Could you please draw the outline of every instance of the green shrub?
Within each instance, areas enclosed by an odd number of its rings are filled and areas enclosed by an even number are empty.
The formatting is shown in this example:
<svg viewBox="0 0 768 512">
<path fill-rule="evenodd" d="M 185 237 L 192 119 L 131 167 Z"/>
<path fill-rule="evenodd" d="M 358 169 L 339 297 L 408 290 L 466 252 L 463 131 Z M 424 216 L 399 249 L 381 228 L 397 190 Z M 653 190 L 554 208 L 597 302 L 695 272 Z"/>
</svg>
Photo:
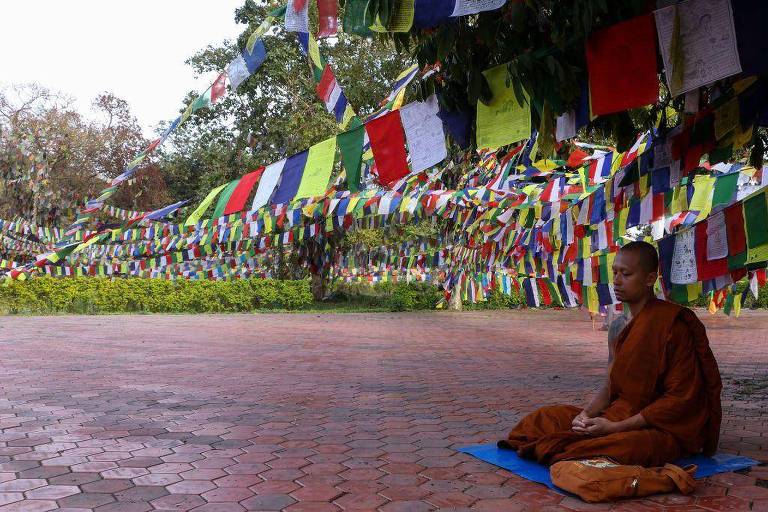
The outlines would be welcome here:
<svg viewBox="0 0 768 512">
<path fill-rule="evenodd" d="M 313 303 L 308 280 L 294 281 L 284 281 L 264 279 L 250 279 L 227 281 L 170 281 L 158 279 L 113 279 L 85 277 L 75 278 L 60 278 L 40 277 L 24 282 L 12 281 L 0 287 L 0 314 L 50 314 L 63 313 L 86 314 L 123 313 L 207 313 L 246 312 L 261 309 L 278 309 L 295 310 L 309 307 Z"/>
<path fill-rule="evenodd" d="M 376 284 L 372 286 L 367 283 L 340 283 L 336 285 L 330 299 L 331 303 L 353 305 L 361 308 L 378 309 L 393 311 L 431 310 L 435 308 L 437 304 L 443 296 L 442 292 L 435 286 L 425 283 L 386 282 Z"/>
</svg>

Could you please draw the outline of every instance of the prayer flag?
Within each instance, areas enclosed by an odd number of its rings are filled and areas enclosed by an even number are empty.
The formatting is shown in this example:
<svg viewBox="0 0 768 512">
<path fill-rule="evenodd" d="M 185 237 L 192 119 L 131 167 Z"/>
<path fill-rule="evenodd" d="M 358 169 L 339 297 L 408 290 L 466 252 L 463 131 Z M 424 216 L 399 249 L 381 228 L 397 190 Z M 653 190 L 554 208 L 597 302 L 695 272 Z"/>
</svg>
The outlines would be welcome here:
<svg viewBox="0 0 768 512">
<path fill-rule="evenodd" d="M 272 204 L 280 204 L 287 203 L 295 197 L 304 171 L 308 156 L 309 151 L 306 150 L 302 152 L 292 156 L 287 159 L 283 168 L 279 184 L 271 201 Z"/>
<path fill-rule="evenodd" d="M 436 95 L 432 95 L 424 102 L 415 102 L 404 106 L 400 111 L 400 115 L 408 146 L 408 151 L 411 161 L 411 168 L 413 172 L 419 172 L 439 163 L 447 157 L 447 150 L 442 122 L 438 116 L 439 106 Z"/>
<path fill-rule="evenodd" d="M 234 180 L 227 184 L 220 196 L 217 203 L 214 211 L 213 218 L 216 219 L 224 215 L 224 211 L 227 204 L 234 191 L 237 187 L 240 181 L 241 180 Z"/>
<path fill-rule="evenodd" d="M 186 227 L 187 226 L 195 225 L 199 220 L 218 195 L 228 184 L 224 184 L 212 190 L 204 199 L 200 204 L 189 216 L 185 222 Z"/>
<path fill-rule="evenodd" d="M 342 133 L 337 136 L 337 143 L 340 149 L 343 165 L 346 172 L 348 187 L 351 192 L 357 192 L 360 187 L 361 168 L 364 136 L 366 131 L 362 125 L 352 130 Z"/>
<path fill-rule="evenodd" d="M 455 6 L 456 0 L 415 0 L 413 27 L 417 29 L 434 28 L 445 22 L 450 18 Z"/>
<path fill-rule="evenodd" d="M 455 5 L 451 16 L 454 17 L 476 14 L 480 12 L 498 9 L 502 7 L 506 2 L 508 0 L 455 0 Z"/>
<path fill-rule="evenodd" d="M 332 137 L 311 147 L 309 151 L 300 184 L 296 193 L 295 199 L 299 199 L 310 197 L 323 195 L 326 191 L 333 168 L 335 158 L 336 144 L 336 138 Z"/>
<path fill-rule="evenodd" d="M 335 36 L 337 34 L 338 26 L 338 9 L 337 0 L 318 0 L 317 3 L 319 27 L 318 34 L 320 38 Z"/>
<path fill-rule="evenodd" d="M 376 119 L 368 122 L 365 126 L 371 145 L 380 181 L 384 185 L 388 185 L 409 173 L 406 156 L 404 134 L 401 124 L 400 112 L 396 110 Z"/>
<path fill-rule="evenodd" d="M 717 177 L 712 200 L 712 207 L 722 204 L 728 205 L 735 200 L 738 184 L 738 179 L 740 174 L 737 172 Z"/>
<path fill-rule="evenodd" d="M 507 85 L 507 64 L 503 64 L 483 72 L 493 96 L 488 106 L 478 99 L 477 106 L 477 119 L 476 140 L 478 149 L 495 149 L 528 138 L 531 133 L 531 120 L 530 101 L 527 93 L 523 90 L 523 104 L 518 103 L 512 84 Z"/>
<path fill-rule="evenodd" d="M 308 3 L 307 0 L 288 0 L 285 16 L 285 30 L 289 32 L 294 32 L 309 33 Z"/>
<path fill-rule="evenodd" d="M 725 209 L 725 218 L 729 251 L 729 256 L 733 257 L 745 252 L 747 248 L 746 241 L 746 234 L 744 226 L 743 209 L 743 204 L 737 203 Z"/>
<path fill-rule="evenodd" d="M 266 167 L 262 175 L 255 195 L 251 207 L 251 212 L 258 210 L 268 204 L 282 173 L 286 160 L 284 159 Z"/>
<path fill-rule="evenodd" d="M 266 58 L 266 51 L 263 42 L 260 38 L 256 42 L 251 53 L 246 48 L 227 66 L 227 74 L 230 80 L 232 90 L 237 90 L 240 85 L 249 77 L 258 70 Z"/>
<path fill-rule="evenodd" d="M 659 90 L 656 61 L 656 50 L 653 18 L 650 13 L 617 24 L 593 33 L 589 38 L 586 45 L 586 51 L 592 111 L 594 115 L 609 114 L 643 106 L 654 103 L 658 100 Z"/>
<path fill-rule="evenodd" d="M 747 246 L 750 250 L 768 243 L 768 205 L 766 202 L 766 193 L 762 192 L 744 200 L 744 217 L 746 229 Z"/>
<path fill-rule="evenodd" d="M 334 114 L 337 122 L 341 122 L 343 118 L 347 105 L 347 99 L 336 79 L 330 65 L 326 64 L 319 82 L 316 87 L 317 93 L 320 98 L 324 103 L 328 112 Z"/>
<path fill-rule="evenodd" d="M 695 227 L 695 243 L 697 272 L 699 281 L 704 281 L 718 277 L 728 273 L 727 257 L 716 259 L 710 259 L 707 257 L 708 251 L 708 221 L 698 223 Z"/>
<path fill-rule="evenodd" d="M 253 188 L 264 170 L 264 166 L 244 176 L 243 176 L 234 190 L 227 203 L 224 210 L 224 215 L 229 215 L 233 213 L 241 212 L 245 207 L 246 202 Z"/>
</svg>

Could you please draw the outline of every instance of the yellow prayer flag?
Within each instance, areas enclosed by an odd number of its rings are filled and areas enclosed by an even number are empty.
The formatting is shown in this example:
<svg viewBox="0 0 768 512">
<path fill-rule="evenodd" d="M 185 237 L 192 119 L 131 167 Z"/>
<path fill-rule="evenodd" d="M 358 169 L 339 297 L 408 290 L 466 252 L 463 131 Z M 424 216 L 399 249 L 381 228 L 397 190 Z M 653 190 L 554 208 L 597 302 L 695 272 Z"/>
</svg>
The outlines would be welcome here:
<svg viewBox="0 0 768 512">
<path fill-rule="evenodd" d="M 511 84 L 507 85 L 507 64 L 503 64 L 483 72 L 493 95 L 490 102 L 487 106 L 480 100 L 477 104 L 477 119 L 476 142 L 479 149 L 489 148 L 493 149 L 522 140 L 530 136 L 531 132 L 531 121 L 530 100 L 527 93 L 523 90 L 524 102 L 523 106 L 519 104 Z"/>
<path fill-rule="evenodd" d="M 295 199 L 299 199 L 321 195 L 326 191 L 333 168 L 335 158 L 336 146 L 336 137 L 332 137 L 324 141 L 314 145 L 309 150 L 304 172 L 296 194 Z"/>
<path fill-rule="evenodd" d="M 699 211 L 697 221 L 702 220 L 708 216 L 711 210 L 712 198 L 716 177 L 709 175 L 699 175 L 694 180 L 694 193 L 691 199 L 689 210 Z"/>
</svg>

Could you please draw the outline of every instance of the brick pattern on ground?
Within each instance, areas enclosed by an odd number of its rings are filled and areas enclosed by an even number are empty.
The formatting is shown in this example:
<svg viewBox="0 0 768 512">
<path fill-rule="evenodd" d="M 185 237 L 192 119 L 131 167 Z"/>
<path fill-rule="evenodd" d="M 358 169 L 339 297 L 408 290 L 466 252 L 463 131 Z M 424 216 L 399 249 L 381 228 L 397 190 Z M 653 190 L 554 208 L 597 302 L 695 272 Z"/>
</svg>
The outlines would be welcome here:
<svg viewBox="0 0 768 512">
<path fill-rule="evenodd" d="M 544 404 L 582 403 L 604 377 L 607 352 L 604 332 L 595 331 L 583 311 L 507 311 L 495 312 L 398 314 L 309 314 L 212 316 L 8 317 L 0 319 L 0 512 L 40 512 L 249 511 L 370 511 L 393 512 L 449 511 L 600 510 L 632 511 L 745 510 L 768 511 L 768 466 L 763 465 L 743 474 L 728 473 L 700 481 L 693 496 L 667 495 L 609 505 L 586 505 L 455 451 L 455 447 L 498 440 L 525 414 Z M 768 461 L 768 313 L 747 311 L 739 320 L 703 314 L 725 381 L 722 450 Z"/>
</svg>

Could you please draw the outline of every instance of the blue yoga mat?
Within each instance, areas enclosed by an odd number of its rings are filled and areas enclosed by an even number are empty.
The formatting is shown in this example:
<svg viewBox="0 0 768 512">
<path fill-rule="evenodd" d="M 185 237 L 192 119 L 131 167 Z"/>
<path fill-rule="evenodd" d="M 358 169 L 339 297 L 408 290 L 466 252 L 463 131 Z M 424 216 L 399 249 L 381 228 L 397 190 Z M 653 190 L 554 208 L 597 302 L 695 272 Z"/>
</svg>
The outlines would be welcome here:
<svg viewBox="0 0 768 512">
<path fill-rule="evenodd" d="M 483 461 L 508 470 L 517 475 L 529 480 L 543 484 L 553 489 L 558 490 L 551 481 L 548 467 L 534 461 L 520 458 L 514 450 L 498 448 L 496 443 L 459 448 L 458 451 L 469 454 Z M 698 467 L 695 477 L 699 479 L 719 473 L 730 472 L 747 468 L 759 464 L 759 462 L 750 458 L 726 454 L 717 454 L 712 457 L 701 456 L 690 457 L 678 460 L 675 464 L 681 467 L 695 463 Z"/>
</svg>

